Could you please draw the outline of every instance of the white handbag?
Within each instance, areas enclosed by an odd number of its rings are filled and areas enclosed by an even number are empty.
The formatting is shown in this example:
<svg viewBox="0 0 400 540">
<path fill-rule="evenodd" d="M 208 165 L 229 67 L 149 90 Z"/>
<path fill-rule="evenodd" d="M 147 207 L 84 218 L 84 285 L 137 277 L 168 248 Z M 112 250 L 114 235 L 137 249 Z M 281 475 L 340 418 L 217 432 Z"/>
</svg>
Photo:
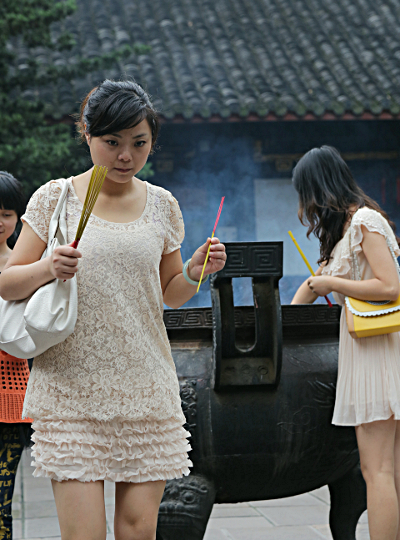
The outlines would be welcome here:
<svg viewBox="0 0 400 540">
<path fill-rule="evenodd" d="M 77 318 L 77 286 L 76 275 L 71 279 L 66 281 L 55 279 L 41 287 L 25 300 L 13 301 L 6 301 L 0 298 L 0 349 L 18 358 L 31 358 L 39 355 L 51 347 L 65 340 L 74 330 Z M 49 225 L 48 245 L 41 258 L 49 256 L 57 246 L 67 244 L 67 231 L 66 212 L 68 185 L 68 181 L 64 181 L 61 194 Z"/>
</svg>

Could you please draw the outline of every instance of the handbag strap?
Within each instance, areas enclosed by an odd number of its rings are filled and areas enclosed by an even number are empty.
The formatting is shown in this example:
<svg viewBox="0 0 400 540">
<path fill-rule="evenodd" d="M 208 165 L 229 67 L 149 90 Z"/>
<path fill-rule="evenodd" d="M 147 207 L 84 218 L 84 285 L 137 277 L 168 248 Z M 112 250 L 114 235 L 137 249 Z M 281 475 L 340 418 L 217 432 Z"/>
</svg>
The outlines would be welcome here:
<svg viewBox="0 0 400 540">
<path fill-rule="evenodd" d="M 357 255 L 351 248 L 351 237 L 353 228 L 352 227 L 352 219 L 349 228 L 349 247 L 352 259 L 352 280 L 356 280 L 361 281 L 361 275 Z M 389 250 L 391 254 L 398 272 L 400 279 L 400 269 L 398 261 L 395 254 L 388 237 L 385 232 L 385 239 Z"/>
<path fill-rule="evenodd" d="M 56 207 L 54 211 L 49 225 L 48 244 L 50 244 L 57 234 L 57 230 L 59 226 L 60 216 L 63 211 L 63 216 L 66 212 L 66 199 L 68 191 L 69 185 L 69 180 L 64 180 L 59 198 Z"/>
</svg>

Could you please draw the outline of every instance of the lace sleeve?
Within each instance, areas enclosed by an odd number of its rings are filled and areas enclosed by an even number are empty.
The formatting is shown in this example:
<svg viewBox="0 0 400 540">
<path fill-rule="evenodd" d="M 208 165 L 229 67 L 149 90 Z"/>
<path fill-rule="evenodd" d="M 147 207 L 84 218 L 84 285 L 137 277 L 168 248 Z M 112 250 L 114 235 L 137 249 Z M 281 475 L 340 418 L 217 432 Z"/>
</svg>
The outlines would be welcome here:
<svg viewBox="0 0 400 540">
<path fill-rule="evenodd" d="M 32 196 L 27 206 L 26 213 L 20 218 L 24 221 L 29 224 L 35 233 L 47 244 L 48 238 L 48 233 L 49 225 L 60 195 L 62 185 L 60 180 L 53 180 L 41 186 Z"/>
<path fill-rule="evenodd" d="M 386 219 L 378 212 L 369 208 L 365 207 L 357 211 L 354 215 L 351 226 L 352 230 L 351 233 L 351 248 L 353 252 L 358 253 L 362 251 L 361 242 L 362 244 L 363 239 L 362 224 L 369 230 L 367 231 L 378 233 L 386 237 L 390 247 L 395 253 L 396 257 L 400 256 L 400 250 L 393 231 Z"/>
<path fill-rule="evenodd" d="M 185 235 L 183 217 L 177 200 L 169 192 L 167 195 L 167 201 L 165 216 L 165 230 L 164 249 L 163 254 L 168 254 L 180 248 Z"/>
</svg>

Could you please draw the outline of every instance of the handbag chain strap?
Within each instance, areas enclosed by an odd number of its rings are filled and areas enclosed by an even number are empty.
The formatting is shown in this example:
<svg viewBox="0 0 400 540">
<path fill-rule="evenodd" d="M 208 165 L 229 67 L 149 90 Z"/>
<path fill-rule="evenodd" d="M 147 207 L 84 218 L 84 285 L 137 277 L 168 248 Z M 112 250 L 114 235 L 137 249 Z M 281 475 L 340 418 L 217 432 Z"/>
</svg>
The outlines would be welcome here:
<svg viewBox="0 0 400 540">
<path fill-rule="evenodd" d="M 351 268 L 352 272 L 352 280 L 361 280 L 361 275 L 359 265 L 358 258 L 355 252 L 351 248 L 352 221 L 349 228 L 349 247 L 353 263 Z M 400 278 L 400 269 L 398 261 L 390 242 L 388 237 L 385 233 L 385 239 L 389 250 L 391 254 L 395 264 Z"/>
</svg>

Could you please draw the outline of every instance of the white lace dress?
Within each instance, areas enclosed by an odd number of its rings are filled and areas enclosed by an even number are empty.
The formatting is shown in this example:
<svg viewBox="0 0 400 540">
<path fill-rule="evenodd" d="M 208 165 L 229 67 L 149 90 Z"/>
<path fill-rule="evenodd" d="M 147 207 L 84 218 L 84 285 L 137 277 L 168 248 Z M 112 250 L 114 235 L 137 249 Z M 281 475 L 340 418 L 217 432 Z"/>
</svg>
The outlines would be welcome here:
<svg viewBox="0 0 400 540">
<path fill-rule="evenodd" d="M 332 424 L 354 426 L 378 420 L 385 420 L 394 415 L 396 420 L 400 420 L 400 333 L 372 337 L 353 339 L 348 332 L 344 307 L 341 313 L 338 375 L 335 406 Z M 400 251 L 391 227 L 381 214 L 364 206 L 354 214 L 352 221 L 351 250 L 356 253 L 362 279 L 370 279 L 374 277 L 370 266 L 363 253 L 361 244 L 363 239 L 362 225 L 372 232 L 381 234 L 389 239 L 390 245 L 396 256 L 400 256 Z M 321 273 L 348 279 L 352 279 L 352 261 L 349 241 L 350 227 L 332 251 L 332 258 Z M 344 296 L 334 292 L 335 299 L 339 304 L 344 305 Z"/>
<path fill-rule="evenodd" d="M 190 461 L 187 454 L 190 448 L 187 438 L 190 434 L 181 426 L 186 422 L 181 407 L 179 386 L 163 319 L 163 301 L 159 272 L 161 256 L 179 249 L 184 236 L 183 220 L 178 204 L 168 191 L 147 183 L 147 199 L 143 214 L 136 221 L 124 224 L 109 222 L 91 215 L 79 247 L 82 254 L 77 275 L 78 289 L 78 317 L 75 332 L 63 342 L 35 358 L 25 399 L 23 416 L 33 418 L 35 476 L 44 476 L 60 481 L 71 479 L 83 481 L 108 480 L 118 482 L 141 482 L 170 479 L 189 474 Z M 72 179 L 52 181 L 44 185 L 33 195 L 23 218 L 43 241 L 47 242 L 48 225 L 60 194 L 62 182 L 69 182 L 67 206 L 68 242 L 74 240 L 82 208 L 73 188 Z"/>
</svg>

